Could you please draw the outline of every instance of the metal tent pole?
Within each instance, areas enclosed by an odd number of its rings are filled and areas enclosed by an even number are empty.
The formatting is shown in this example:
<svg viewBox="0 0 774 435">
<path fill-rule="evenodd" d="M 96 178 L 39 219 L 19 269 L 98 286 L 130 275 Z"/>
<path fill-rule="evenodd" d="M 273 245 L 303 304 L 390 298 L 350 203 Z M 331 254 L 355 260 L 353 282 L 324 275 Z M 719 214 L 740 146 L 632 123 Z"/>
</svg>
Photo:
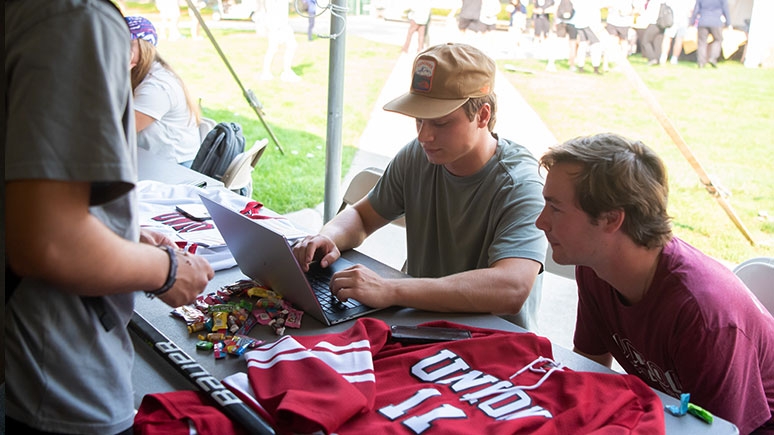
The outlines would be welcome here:
<svg viewBox="0 0 774 435">
<path fill-rule="evenodd" d="M 326 152 L 326 166 L 324 208 L 324 222 L 330 221 L 335 215 L 338 209 L 339 195 L 341 179 L 342 143 L 343 92 L 344 88 L 345 58 L 346 0 L 334 0 L 331 6 L 331 25 L 329 64 L 328 103 Z"/>
<path fill-rule="evenodd" d="M 750 234 L 731 206 L 721 192 L 715 186 L 707 173 L 699 162 L 666 113 L 658 101 L 634 69 L 627 59 L 623 59 L 621 66 L 627 77 L 634 85 L 649 107 L 663 128 L 697 174 L 708 192 L 715 198 L 721 207 L 736 226 L 752 246 L 755 246 L 755 242 Z"/>
<path fill-rule="evenodd" d="M 246 89 L 239 78 L 206 24 L 197 8 L 194 5 L 192 0 L 186 0 L 187 5 L 196 17 L 200 25 L 207 35 L 219 55 L 234 79 L 237 83 L 247 101 L 254 111 L 278 149 L 283 156 L 284 152 L 278 140 L 269 126 L 263 117 L 263 108 L 254 92 L 250 89 Z"/>
</svg>

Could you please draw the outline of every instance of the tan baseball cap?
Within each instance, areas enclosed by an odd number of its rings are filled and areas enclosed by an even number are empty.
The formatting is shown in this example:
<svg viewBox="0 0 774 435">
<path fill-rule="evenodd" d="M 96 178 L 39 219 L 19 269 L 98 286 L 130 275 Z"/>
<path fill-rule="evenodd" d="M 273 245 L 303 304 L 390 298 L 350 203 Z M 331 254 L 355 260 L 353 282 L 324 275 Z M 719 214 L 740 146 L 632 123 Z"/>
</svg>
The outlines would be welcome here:
<svg viewBox="0 0 774 435">
<path fill-rule="evenodd" d="M 387 103 L 383 108 L 388 111 L 396 112 L 419 119 L 436 119 L 447 115 L 460 107 L 471 98 L 486 96 L 493 92 L 496 66 L 493 60 L 477 48 L 464 44 L 449 43 L 434 46 L 417 55 L 413 67 L 411 87 L 408 93 Z"/>
</svg>

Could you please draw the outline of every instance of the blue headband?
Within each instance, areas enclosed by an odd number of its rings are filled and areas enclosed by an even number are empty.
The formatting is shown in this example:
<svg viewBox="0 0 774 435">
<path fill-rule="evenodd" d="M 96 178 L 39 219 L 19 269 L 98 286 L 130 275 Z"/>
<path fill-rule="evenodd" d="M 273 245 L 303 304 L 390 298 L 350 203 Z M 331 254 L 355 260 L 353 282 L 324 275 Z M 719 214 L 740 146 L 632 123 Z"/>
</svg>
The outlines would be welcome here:
<svg viewBox="0 0 774 435">
<path fill-rule="evenodd" d="M 138 16 L 130 16 L 125 18 L 131 34 L 131 39 L 142 39 L 147 41 L 156 46 L 158 41 L 156 30 L 152 23 L 146 18 Z"/>
</svg>

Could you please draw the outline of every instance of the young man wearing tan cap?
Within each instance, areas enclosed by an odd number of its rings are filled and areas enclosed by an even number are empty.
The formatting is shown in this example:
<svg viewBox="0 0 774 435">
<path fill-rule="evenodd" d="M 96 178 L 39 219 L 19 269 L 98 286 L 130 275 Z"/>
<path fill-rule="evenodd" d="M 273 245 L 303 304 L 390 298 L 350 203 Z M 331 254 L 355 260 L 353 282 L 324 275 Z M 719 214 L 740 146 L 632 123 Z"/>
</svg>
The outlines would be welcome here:
<svg viewBox="0 0 774 435">
<path fill-rule="evenodd" d="M 543 206 L 542 183 L 536 160 L 526 148 L 496 136 L 492 131 L 495 124 L 496 100 L 494 93 L 495 63 L 481 51 L 468 45 L 450 43 L 432 47 L 418 55 L 414 62 L 410 92 L 386 104 L 384 109 L 416 118 L 418 136 L 399 151 L 386 168 L 384 175 L 369 195 L 338 215 L 323 227 L 320 234 L 303 239 L 293 250 L 303 268 L 316 258 L 324 268 L 336 260 L 342 251 L 357 247 L 368 235 L 395 219 L 405 215 L 407 235 L 407 270 L 412 279 L 385 279 L 361 265 L 336 273 L 331 282 L 332 291 L 341 300 L 352 298 L 374 307 L 403 306 L 442 312 L 488 312 L 508 315 L 511 320 L 527 329 L 535 329 L 541 282 L 539 276 L 547 248 L 545 238 L 533 225 Z"/>
</svg>

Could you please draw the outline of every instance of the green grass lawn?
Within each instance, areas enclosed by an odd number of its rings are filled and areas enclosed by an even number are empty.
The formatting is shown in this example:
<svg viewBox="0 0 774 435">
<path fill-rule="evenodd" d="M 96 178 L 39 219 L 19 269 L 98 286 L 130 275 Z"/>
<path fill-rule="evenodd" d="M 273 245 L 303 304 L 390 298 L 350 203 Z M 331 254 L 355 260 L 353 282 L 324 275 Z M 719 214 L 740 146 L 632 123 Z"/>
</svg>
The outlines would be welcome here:
<svg viewBox="0 0 774 435">
<path fill-rule="evenodd" d="M 685 62 L 675 66 L 647 67 L 638 55 L 629 59 L 714 182 L 730 193 L 728 200 L 757 245 L 751 246 L 718 204 L 705 190 L 696 174 L 623 73 L 612 72 L 602 76 L 569 73 L 565 63 L 558 62 L 559 72 L 547 73 L 541 60 L 502 60 L 497 63 L 515 87 L 540 116 L 558 141 L 608 130 L 641 140 L 656 150 L 666 162 L 670 177 L 670 209 L 676 234 L 716 258 L 733 264 L 754 256 L 774 256 L 774 108 L 774 73 L 770 70 L 745 68 L 737 61 L 723 62 L 718 69 L 698 70 L 694 63 Z M 317 205 L 323 201 L 327 120 L 329 41 L 322 39 L 307 41 L 305 35 L 296 35 L 298 45 L 292 69 L 304 80 L 298 83 L 259 80 L 267 40 L 251 30 L 212 30 L 245 88 L 252 89 L 264 106 L 265 119 L 286 152 L 282 156 L 271 141 L 254 174 L 254 198 L 281 214 Z M 243 126 L 248 143 L 269 136 L 208 39 L 197 40 L 161 41 L 159 51 L 181 75 L 195 98 L 200 98 L 204 115 L 219 121 L 237 121 Z M 347 34 L 344 102 L 342 128 L 343 146 L 342 174 L 346 174 L 371 110 L 399 55 L 399 46 L 385 45 Z M 274 76 L 280 74 L 283 50 L 274 58 Z M 143 3 L 136 11 L 154 19 L 154 10 Z M 505 64 L 515 65 L 519 72 L 506 72 Z M 183 24 L 180 30 L 187 35 L 187 25 Z"/>
<path fill-rule="evenodd" d="M 758 246 L 752 247 L 717 202 L 702 185 L 697 174 L 662 127 L 634 86 L 623 73 L 612 72 L 602 76 L 568 72 L 566 61 L 558 63 L 558 73 L 544 72 L 544 62 L 535 60 L 499 61 L 502 70 L 506 63 L 533 73 L 507 72 L 507 77 L 547 125 L 558 141 L 605 131 L 615 132 L 642 141 L 656 150 L 666 163 L 670 178 L 670 210 L 676 234 L 711 255 L 734 264 L 752 256 L 774 256 L 774 74 L 771 70 L 746 68 L 736 61 L 723 62 L 718 69 L 699 70 L 693 62 L 683 62 L 675 66 L 648 67 L 640 56 L 634 55 L 630 61 L 715 184 L 729 193 L 728 201 Z"/>
<path fill-rule="evenodd" d="M 271 140 L 254 173 L 254 197 L 280 214 L 315 206 L 323 201 L 324 191 L 328 106 L 329 42 L 325 38 L 307 42 L 305 35 L 296 35 L 297 46 L 292 69 L 303 79 L 299 82 L 289 84 L 278 79 L 282 69 L 283 46 L 274 58 L 273 69 L 275 80 L 261 81 L 260 77 L 267 40 L 251 30 L 241 31 L 212 29 L 215 38 L 244 87 L 253 91 L 263 107 L 263 117 L 284 151 L 283 156 Z M 210 41 L 205 38 L 200 40 L 187 39 L 159 42 L 159 51 L 184 80 L 191 94 L 200 101 L 203 115 L 218 121 L 235 121 L 241 123 L 249 148 L 256 139 L 271 138 Z M 346 173 L 356 150 L 357 141 L 365 127 L 372 108 L 399 54 L 399 47 L 381 45 L 353 36 L 347 36 L 344 99 L 342 126 L 342 176 Z M 187 26 L 181 26 L 181 31 L 186 34 Z"/>
</svg>

